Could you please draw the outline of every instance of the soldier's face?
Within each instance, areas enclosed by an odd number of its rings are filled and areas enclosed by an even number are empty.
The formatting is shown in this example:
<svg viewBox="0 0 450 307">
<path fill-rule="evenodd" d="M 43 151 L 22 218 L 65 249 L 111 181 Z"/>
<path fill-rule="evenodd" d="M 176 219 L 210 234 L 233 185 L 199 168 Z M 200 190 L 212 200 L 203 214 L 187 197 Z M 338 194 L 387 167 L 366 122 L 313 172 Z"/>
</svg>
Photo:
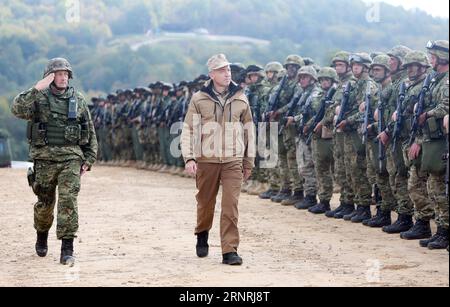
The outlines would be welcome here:
<svg viewBox="0 0 450 307">
<path fill-rule="evenodd" d="M 438 66 L 439 62 L 439 60 L 435 55 L 431 54 L 430 53 L 429 60 L 430 58 L 430 62 L 434 70 L 436 70 Z"/>
<path fill-rule="evenodd" d="M 288 64 L 286 68 L 287 70 L 287 74 L 290 79 L 295 78 L 295 76 L 296 76 L 299 69 L 299 66 L 290 64 L 289 65 Z"/>
<path fill-rule="evenodd" d="M 331 79 L 327 78 L 323 78 L 321 79 L 320 80 L 321 88 L 324 90 L 326 90 L 330 89 L 333 83 Z"/>
<path fill-rule="evenodd" d="M 390 63 L 389 61 L 391 71 L 394 72 L 398 71 L 400 67 L 400 63 L 398 59 L 396 57 L 392 56 L 390 58 Z"/>
<path fill-rule="evenodd" d="M 67 71 L 56 71 L 55 74 L 54 82 L 57 88 L 60 89 L 64 89 L 68 87 L 69 77 L 69 72 Z"/>
<path fill-rule="evenodd" d="M 299 77 L 299 81 L 300 85 L 303 89 L 307 88 L 312 82 L 312 78 L 308 75 L 300 75 Z"/>
<path fill-rule="evenodd" d="M 270 72 L 266 72 L 266 76 L 268 80 L 272 80 L 274 78 L 275 74 L 275 72 L 269 71 Z"/>
<path fill-rule="evenodd" d="M 354 63 L 352 66 L 352 71 L 355 76 L 359 76 L 363 73 L 364 69 L 364 66 L 363 65 L 358 63 Z"/>
<path fill-rule="evenodd" d="M 347 73 L 348 66 L 347 65 L 345 62 L 335 62 L 335 69 L 338 75 L 343 75 Z"/>
<path fill-rule="evenodd" d="M 424 74 L 426 70 L 425 68 L 417 64 L 410 64 L 412 65 L 408 65 L 407 70 L 408 76 L 411 81 L 413 81 L 417 80 L 420 76 Z"/>
<path fill-rule="evenodd" d="M 258 82 L 259 76 L 258 74 L 250 74 L 249 77 L 250 80 L 250 84 L 254 84 Z"/>
<path fill-rule="evenodd" d="M 382 80 L 386 77 L 386 72 L 384 67 L 378 66 L 374 66 L 371 71 L 373 79 L 378 82 Z"/>
<path fill-rule="evenodd" d="M 227 87 L 230 85 L 232 78 L 231 70 L 229 66 L 225 66 L 225 67 L 215 70 L 211 71 L 209 74 L 210 78 L 212 79 L 215 84 L 221 87 Z"/>
</svg>

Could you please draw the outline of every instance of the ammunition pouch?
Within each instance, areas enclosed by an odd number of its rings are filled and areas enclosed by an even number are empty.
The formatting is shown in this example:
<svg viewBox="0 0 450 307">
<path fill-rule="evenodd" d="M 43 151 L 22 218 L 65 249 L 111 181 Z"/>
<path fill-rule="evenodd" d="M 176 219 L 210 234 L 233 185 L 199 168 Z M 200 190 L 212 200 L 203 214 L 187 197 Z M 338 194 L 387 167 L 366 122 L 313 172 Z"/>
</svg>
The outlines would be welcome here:
<svg viewBox="0 0 450 307">
<path fill-rule="evenodd" d="M 422 144 L 422 146 L 421 171 L 437 175 L 444 175 L 446 171 L 446 164 L 442 161 L 441 157 L 447 154 L 448 150 L 447 143 L 446 145 L 446 140 L 442 138 L 442 139 L 426 141 Z"/>
</svg>

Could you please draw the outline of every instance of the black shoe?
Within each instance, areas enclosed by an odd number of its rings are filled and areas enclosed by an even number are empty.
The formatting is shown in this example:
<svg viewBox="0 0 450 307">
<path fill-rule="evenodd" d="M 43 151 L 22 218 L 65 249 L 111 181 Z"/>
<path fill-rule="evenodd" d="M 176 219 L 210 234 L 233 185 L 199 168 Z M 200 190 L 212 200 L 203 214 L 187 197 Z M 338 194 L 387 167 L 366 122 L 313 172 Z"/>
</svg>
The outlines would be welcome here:
<svg viewBox="0 0 450 307">
<path fill-rule="evenodd" d="M 421 240 L 419 241 L 419 245 L 422 247 L 427 248 L 429 244 L 437 239 L 439 235 L 438 234 L 437 232 L 436 234 L 431 237 L 432 238 Z"/>
<path fill-rule="evenodd" d="M 351 221 L 352 218 L 358 214 L 356 213 L 358 213 L 356 209 L 355 209 L 350 213 L 348 214 L 343 216 L 343 219 L 346 221 Z M 358 208 L 359 208 L 359 206 L 355 207 Z"/>
<path fill-rule="evenodd" d="M 235 252 L 233 252 L 229 253 L 223 254 L 223 259 L 222 263 L 224 264 L 231 265 L 242 265 L 243 261 L 241 257 Z"/>
<path fill-rule="evenodd" d="M 329 218 L 334 218 L 335 214 L 339 213 L 345 206 L 344 202 L 343 204 L 342 202 L 336 209 L 328 211 L 325 214 L 325 216 Z"/>
<path fill-rule="evenodd" d="M 208 256 L 209 249 L 208 240 L 209 233 L 206 231 L 197 234 L 197 236 L 196 253 L 198 257 L 203 258 Z"/>
<path fill-rule="evenodd" d="M 323 214 L 331 210 L 329 201 L 321 201 L 320 203 L 308 209 L 309 212 L 315 214 Z"/>
<path fill-rule="evenodd" d="M 48 242 L 47 244 L 48 238 L 48 231 L 46 232 L 37 232 L 37 240 L 35 245 L 35 249 L 38 256 L 40 257 L 44 257 L 47 255 L 48 249 Z"/>
<path fill-rule="evenodd" d="M 357 210 L 356 211 L 356 215 L 355 215 L 350 219 L 352 223 L 361 223 L 365 220 L 371 219 L 372 215 L 371 214 L 370 206 L 358 206 Z"/>
<path fill-rule="evenodd" d="M 276 203 L 280 203 L 284 200 L 290 198 L 292 194 L 292 191 L 289 189 L 283 189 L 276 195 L 271 198 L 271 201 Z"/>
<path fill-rule="evenodd" d="M 377 218 L 380 213 L 381 208 L 380 206 L 376 206 L 376 208 L 377 212 L 375 216 L 372 216 L 368 219 L 363 220 L 362 223 L 364 226 L 368 226 L 368 223 L 374 219 Z"/>
<path fill-rule="evenodd" d="M 366 225 L 366 226 L 374 228 L 382 228 L 382 227 L 391 225 L 391 212 L 389 211 L 384 211 L 380 208 L 377 212 L 377 215 L 371 219 L 362 222 Z"/>
<path fill-rule="evenodd" d="M 441 249 L 447 249 L 449 246 L 449 230 L 445 228 L 441 227 L 438 227 L 437 235 L 435 240 L 434 240 L 428 244 L 428 249 L 432 250 Z"/>
<path fill-rule="evenodd" d="M 338 219 L 342 219 L 346 216 L 351 214 L 355 212 L 355 206 L 353 205 L 346 204 L 343 209 L 335 214 L 334 218 Z"/>
<path fill-rule="evenodd" d="M 279 193 L 279 191 L 270 189 L 269 190 L 259 195 L 259 198 L 262 199 L 271 199 L 271 198 Z"/>
<path fill-rule="evenodd" d="M 408 231 L 410 229 L 414 226 L 413 219 L 412 221 L 412 216 L 403 214 L 399 214 L 397 221 L 393 224 L 382 228 L 383 232 L 385 232 L 389 234 L 397 234 Z"/>
<path fill-rule="evenodd" d="M 316 205 L 317 205 L 317 199 L 316 195 L 307 195 L 304 199 L 303 201 L 297 202 L 294 207 L 300 210 L 306 210 Z"/>
<path fill-rule="evenodd" d="M 299 190 L 301 191 L 295 191 L 293 195 L 290 197 L 286 199 L 281 202 L 281 205 L 286 206 L 294 206 L 295 204 L 304 200 L 304 194 L 303 190 Z"/>
<path fill-rule="evenodd" d="M 61 254 L 60 259 L 60 263 L 64 265 L 68 265 L 73 266 L 75 262 L 75 258 L 73 256 L 73 239 L 62 239 Z"/>
<path fill-rule="evenodd" d="M 409 231 L 403 232 L 400 235 L 401 238 L 407 240 L 417 240 L 430 238 L 432 236 L 430 224 L 430 221 L 426 221 L 418 219 L 416 223 Z"/>
</svg>

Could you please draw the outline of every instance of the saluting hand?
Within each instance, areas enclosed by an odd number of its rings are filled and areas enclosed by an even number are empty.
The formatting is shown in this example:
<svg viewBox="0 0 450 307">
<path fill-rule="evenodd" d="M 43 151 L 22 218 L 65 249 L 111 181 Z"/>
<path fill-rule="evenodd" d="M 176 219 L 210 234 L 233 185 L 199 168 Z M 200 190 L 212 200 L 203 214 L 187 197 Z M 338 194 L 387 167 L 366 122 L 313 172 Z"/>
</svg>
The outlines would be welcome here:
<svg viewBox="0 0 450 307">
<path fill-rule="evenodd" d="M 35 86 L 35 88 L 39 91 L 45 90 L 45 89 L 49 88 L 50 84 L 54 81 L 55 75 L 53 72 L 46 77 L 38 82 L 37 83 Z"/>
</svg>

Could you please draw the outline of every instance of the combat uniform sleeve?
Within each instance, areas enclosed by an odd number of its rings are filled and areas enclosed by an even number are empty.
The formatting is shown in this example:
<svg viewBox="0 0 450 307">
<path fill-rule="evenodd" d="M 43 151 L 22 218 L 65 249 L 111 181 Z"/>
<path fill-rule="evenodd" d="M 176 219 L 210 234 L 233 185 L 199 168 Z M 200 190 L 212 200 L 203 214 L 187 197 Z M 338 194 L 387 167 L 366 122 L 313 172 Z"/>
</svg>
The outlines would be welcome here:
<svg viewBox="0 0 450 307">
<path fill-rule="evenodd" d="M 427 112 L 429 117 L 434 117 L 440 119 L 444 118 L 445 116 L 449 114 L 449 81 L 447 77 L 439 92 L 439 94 L 437 98 L 436 107 L 433 109 Z"/>
<path fill-rule="evenodd" d="M 89 168 L 90 169 L 96 161 L 97 157 L 97 153 L 98 147 L 96 134 L 94 126 L 91 115 L 87 107 L 86 101 L 85 101 L 84 97 L 80 94 L 78 94 L 79 98 L 82 102 L 84 107 L 84 111 L 86 115 L 88 120 L 89 132 L 89 140 L 88 144 L 81 146 L 80 146 L 82 150 L 85 157 L 85 161 L 84 162 Z"/>
<path fill-rule="evenodd" d="M 34 103 L 40 99 L 44 95 L 34 87 L 30 89 L 21 93 L 17 96 L 14 99 L 11 110 L 12 114 L 18 118 L 30 121 L 33 119 L 33 115 Z"/>
</svg>

